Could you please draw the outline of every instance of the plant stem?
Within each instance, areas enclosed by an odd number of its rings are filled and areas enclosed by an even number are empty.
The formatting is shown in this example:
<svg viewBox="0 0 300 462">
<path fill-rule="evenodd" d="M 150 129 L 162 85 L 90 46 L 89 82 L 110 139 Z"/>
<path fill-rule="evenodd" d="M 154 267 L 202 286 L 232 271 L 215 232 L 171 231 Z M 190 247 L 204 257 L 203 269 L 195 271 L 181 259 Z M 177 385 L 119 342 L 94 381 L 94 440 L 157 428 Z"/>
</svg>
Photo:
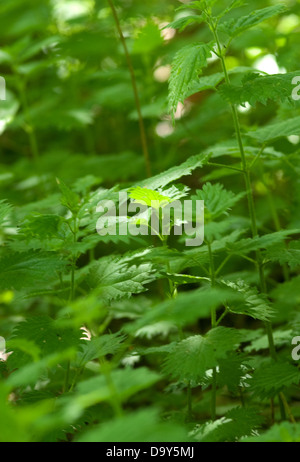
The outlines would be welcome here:
<svg viewBox="0 0 300 462">
<path fill-rule="evenodd" d="M 70 296 L 70 300 L 73 301 L 75 296 L 75 274 L 76 262 L 76 258 L 74 255 L 72 261 L 71 277 Z M 74 244 L 76 244 L 77 240 L 77 219 L 75 215 L 74 220 L 74 225 L 73 236 Z"/>
<path fill-rule="evenodd" d="M 247 168 L 247 164 L 241 133 L 237 109 L 235 105 L 231 104 L 231 107 L 234 124 L 238 143 L 241 156 L 242 167 L 242 171 L 244 175 L 246 188 L 246 192 L 248 201 L 251 224 L 252 234 L 255 238 L 258 234 L 255 213 L 255 209 L 249 172 Z M 217 31 L 214 25 L 211 22 L 211 29 L 214 35 L 216 42 L 218 50 L 218 55 L 221 61 L 226 83 L 228 85 L 230 85 L 230 81 L 225 61 Z"/>
<path fill-rule="evenodd" d="M 144 121 L 142 116 L 140 100 L 138 91 L 137 86 L 135 74 L 131 58 L 128 49 L 125 38 L 123 34 L 122 30 L 116 9 L 114 5 L 113 0 L 108 0 L 108 2 L 112 11 L 113 15 L 119 35 L 124 51 L 127 63 L 128 68 L 130 73 L 132 85 L 139 122 L 140 135 L 147 174 L 148 177 L 151 177 L 152 173 L 149 153 Z"/>
<path fill-rule="evenodd" d="M 216 326 L 218 326 L 224 318 L 229 312 L 229 310 L 227 306 L 226 305 L 225 310 L 219 318 L 216 323 Z"/>
<path fill-rule="evenodd" d="M 256 220 L 255 207 L 249 171 L 247 167 L 247 164 L 244 147 L 242 139 L 237 109 L 235 105 L 231 104 L 231 109 L 238 143 L 240 151 L 244 178 L 248 203 L 249 212 L 251 224 L 252 236 L 254 238 L 258 236 L 258 232 Z M 225 61 L 217 31 L 213 23 L 211 21 L 211 29 L 214 35 L 216 42 L 219 56 L 221 61 L 226 83 L 229 85 L 230 81 Z M 262 293 L 267 293 L 266 283 L 263 269 L 263 265 L 261 255 L 258 250 L 256 253 L 256 258 L 259 274 Z M 276 359 L 276 354 L 271 324 L 267 321 L 266 327 L 269 343 L 270 353 L 273 359 Z"/>
<path fill-rule="evenodd" d="M 232 104 L 231 105 L 232 114 L 238 143 L 241 156 L 241 159 L 244 177 L 250 217 L 251 223 L 252 237 L 254 238 L 258 236 L 258 231 L 257 226 L 254 200 L 250 176 L 250 172 L 248 168 L 245 153 L 241 132 L 238 114 L 236 105 Z M 230 85 L 230 81 L 224 56 L 216 27 L 211 18 L 209 24 L 216 41 L 218 51 L 218 55 L 221 61 L 226 83 L 228 85 Z M 272 327 L 271 322 L 265 322 L 265 326 L 268 338 L 270 355 L 276 362 L 277 358 Z M 256 253 L 256 258 L 260 281 L 261 289 L 263 293 L 267 294 L 267 289 L 265 277 L 263 269 L 263 263 L 259 249 Z M 284 407 L 280 405 L 281 413 L 282 419 L 285 419 Z M 279 400 L 281 405 L 282 399 L 279 394 Z"/>
<path fill-rule="evenodd" d="M 249 170 L 251 171 L 256 163 L 260 158 L 263 153 L 263 152 L 265 148 L 265 144 L 264 143 L 256 156 L 253 160 L 251 164 L 250 165 Z"/>
<path fill-rule="evenodd" d="M 222 168 L 228 169 L 239 172 L 240 173 L 244 173 L 242 172 L 244 171 L 239 168 L 234 167 L 225 165 L 223 164 L 221 164 L 213 162 L 208 162 L 207 165 L 212 166 L 214 166 Z"/>
<path fill-rule="evenodd" d="M 215 366 L 213 369 L 212 383 L 211 406 L 211 419 L 214 421 L 216 418 L 216 405 L 217 383 L 217 371 Z M 215 286 L 215 270 L 213 254 L 211 247 L 211 243 L 207 241 L 210 263 L 211 288 Z M 217 325 L 216 313 L 216 309 L 212 307 L 211 314 L 211 325 L 212 329 L 216 327 Z"/>
<path fill-rule="evenodd" d="M 259 166 L 261 177 L 262 182 L 266 189 L 268 201 L 274 224 L 276 231 L 281 231 L 282 227 L 281 226 L 280 220 L 274 201 L 273 197 L 268 186 L 264 180 L 264 170 L 262 165 L 260 162 Z M 291 278 L 290 277 L 289 269 L 286 263 L 285 262 L 282 266 L 284 280 L 287 281 Z"/>
<path fill-rule="evenodd" d="M 75 274 L 76 258 L 74 257 L 73 256 L 71 273 L 70 294 L 70 301 L 74 301 L 75 291 Z M 64 388 L 63 387 L 64 392 L 68 392 L 69 390 L 69 380 L 71 364 L 70 359 L 67 363 L 67 368 L 65 377 Z M 75 244 L 77 241 L 77 219 L 75 215 L 74 218 L 74 227 L 73 231 L 71 225 L 70 228 L 73 233 L 73 237 L 74 241 Z"/>
<path fill-rule="evenodd" d="M 221 271 L 226 264 L 230 259 L 233 256 L 231 255 L 227 255 L 226 257 L 215 272 L 215 276 L 217 276 Z"/>
<path fill-rule="evenodd" d="M 281 392 L 280 391 L 279 396 L 292 423 L 296 423 L 296 421 L 292 413 L 284 394 Z"/>
<path fill-rule="evenodd" d="M 35 130 L 31 120 L 28 104 L 25 85 L 23 82 L 19 82 L 19 88 L 20 96 L 23 108 L 25 118 L 26 126 L 25 130 L 28 136 L 29 140 L 32 157 L 36 162 L 39 158 L 39 152 L 37 140 Z"/>
<path fill-rule="evenodd" d="M 213 254 L 210 242 L 207 242 L 208 251 L 209 255 L 210 265 L 211 287 L 215 287 L 215 271 Z M 211 321 L 212 327 L 215 327 L 216 323 L 216 310 L 214 309 L 212 309 L 211 316 Z"/>
</svg>

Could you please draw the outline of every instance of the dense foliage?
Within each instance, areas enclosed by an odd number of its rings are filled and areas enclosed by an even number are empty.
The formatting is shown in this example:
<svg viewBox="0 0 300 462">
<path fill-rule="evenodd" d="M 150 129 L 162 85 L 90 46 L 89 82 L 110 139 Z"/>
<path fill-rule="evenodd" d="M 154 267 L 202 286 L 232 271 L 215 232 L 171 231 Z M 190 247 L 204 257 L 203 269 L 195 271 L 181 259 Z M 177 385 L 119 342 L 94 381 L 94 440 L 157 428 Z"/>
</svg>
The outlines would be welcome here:
<svg viewBox="0 0 300 462">
<path fill-rule="evenodd" d="M 186 1 L 166 0 L 7 0 L 0 5 L 1 24 L 0 74 L 6 81 L 6 101 L 0 101 L 0 337 L 0 441 L 206 442 L 241 441 L 300 441 L 300 372 L 296 338 L 300 333 L 300 180 L 300 105 L 294 85 L 300 73 L 300 0 L 271 1 L 215 0 Z M 205 201 L 205 240 L 201 246 L 186 247 L 186 235 L 154 236 L 99 232 L 100 201 L 118 201 L 119 192 L 127 193 L 132 205 L 157 199 L 162 208 L 176 200 Z M 149 226 L 149 216 L 143 215 L 134 223 Z M 126 226 L 133 218 L 121 217 Z M 115 225 L 107 220 L 106 230 Z"/>
</svg>

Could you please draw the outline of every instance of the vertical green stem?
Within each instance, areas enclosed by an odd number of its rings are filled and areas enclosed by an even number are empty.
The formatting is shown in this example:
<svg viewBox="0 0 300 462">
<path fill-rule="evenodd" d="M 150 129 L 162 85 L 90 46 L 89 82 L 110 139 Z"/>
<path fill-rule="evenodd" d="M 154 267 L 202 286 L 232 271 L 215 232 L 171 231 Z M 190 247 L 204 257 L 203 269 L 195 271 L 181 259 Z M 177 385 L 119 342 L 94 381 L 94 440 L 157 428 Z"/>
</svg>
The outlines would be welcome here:
<svg viewBox="0 0 300 462">
<path fill-rule="evenodd" d="M 211 419 L 214 421 L 216 418 L 216 406 L 217 384 L 217 372 L 216 367 L 213 368 L 212 383 L 211 406 Z M 208 250 L 209 254 L 210 266 L 211 288 L 215 286 L 215 270 L 213 254 L 210 242 L 207 242 Z M 217 326 L 216 312 L 216 308 L 212 308 L 211 313 L 211 327 L 214 328 Z"/>
<path fill-rule="evenodd" d="M 254 199 L 251 183 L 250 174 L 247 164 L 244 147 L 242 139 L 238 113 L 235 105 L 231 104 L 231 109 L 238 143 L 240 152 L 247 197 L 253 238 L 258 236 Z M 218 55 L 221 61 L 226 83 L 229 85 L 230 81 L 229 77 L 223 52 L 216 27 L 211 18 L 210 23 L 210 27 L 216 41 L 218 51 Z M 277 358 L 272 327 L 271 322 L 265 322 L 265 326 L 268 338 L 270 355 L 275 361 Z M 267 293 L 267 289 L 262 260 L 260 251 L 257 251 L 256 254 L 257 267 L 258 267 L 262 293 Z M 282 419 L 285 420 L 285 414 L 281 396 L 279 396 L 280 407 Z"/>
<path fill-rule="evenodd" d="M 235 105 L 231 104 L 231 109 L 238 143 L 240 151 L 244 178 L 248 203 L 251 224 L 252 236 L 254 238 L 258 236 L 258 231 L 257 226 L 254 200 L 251 183 L 250 174 L 247 164 L 244 147 L 242 139 L 237 109 Z M 214 35 L 216 42 L 219 56 L 221 61 L 226 83 L 229 85 L 230 81 L 223 52 L 215 25 L 211 23 L 211 29 Z M 260 251 L 256 251 L 256 259 L 259 273 L 261 288 L 262 292 L 266 293 L 267 291 L 265 278 L 263 268 L 263 264 Z M 276 354 L 271 323 L 267 322 L 265 325 L 269 341 L 269 345 L 270 353 L 273 359 L 276 359 Z"/>
<path fill-rule="evenodd" d="M 280 391 L 279 396 L 287 413 L 289 417 L 291 422 L 295 424 L 296 422 L 295 418 L 294 417 L 288 404 L 284 394 L 281 392 Z"/>
<path fill-rule="evenodd" d="M 26 124 L 26 132 L 28 135 L 30 146 L 32 157 L 36 162 L 39 158 L 39 152 L 35 129 L 31 120 L 29 110 L 25 84 L 21 81 L 20 80 L 18 87 L 19 85 L 19 91 L 22 104 L 23 108 L 24 116 Z"/>
<path fill-rule="evenodd" d="M 215 287 L 215 270 L 213 254 L 210 242 L 207 242 L 208 251 L 209 255 L 210 267 L 211 287 Z M 216 327 L 217 320 L 216 319 L 216 310 L 214 309 L 212 309 L 211 314 L 211 323 L 212 327 Z"/>
<path fill-rule="evenodd" d="M 170 297 L 171 298 L 176 298 L 177 294 L 177 289 L 176 284 L 174 284 L 172 280 L 168 278 L 169 289 Z M 168 249 L 167 240 L 168 239 L 162 239 L 163 247 L 167 249 Z M 170 268 L 170 263 L 168 259 L 167 262 L 167 269 L 170 274 L 171 269 Z"/>
<path fill-rule="evenodd" d="M 75 296 L 75 275 L 76 261 L 76 257 L 74 256 L 72 260 L 71 276 L 70 293 L 70 300 L 73 301 Z M 75 216 L 74 219 L 74 229 L 73 233 L 74 245 L 77 241 L 77 220 Z"/>
<path fill-rule="evenodd" d="M 262 165 L 260 162 L 259 166 L 262 182 L 264 185 L 266 189 L 268 201 L 273 220 L 276 231 L 281 231 L 282 227 L 281 226 L 280 220 L 274 201 L 273 197 L 268 186 L 264 180 L 264 170 Z M 282 267 L 284 279 L 287 282 L 290 278 L 289 268 L 288 268 L 287 264 L 283 264 Z"/>
<path fill-rule="evenodd" d="M 138 91 L 137 86 L 135 74 L 132 62 L 128 49 L 125 38 L 123 34 L 122 30 L 116 9 L 114 5 L 113 0 L 108 0 L 108 2 L 112 11 L 113 15 L 119 35 L 124 51 L 127 63 L 128 68 L 130 73 L 132 85 L 139 122 L 140 135 L 147 174 L 148 178 L 152 176 L 150 159 L 146 134 L 144 122 L 142 115 L 141 108 L 140 100 Z"/>
<path fill-rule="evenodd" d="M 73 257 L 72 262 L 71 274 L 70 289 L 70 301 L 73 301 L 75 296 L 75 273 L 76 261 L 76 257 Z M 67 368 L 65 377 L 64 388 L 64 392 L 68 392 L 69 390 L 69 380 L 71 364 L 70 359 L 67 363 Z M 73 238 L 75 244 L 77 241 L 77 219 L 76 214 L 73 219 L 74 227 L 74 229 L 70 228 L 73 233 Z"/>
</svg>

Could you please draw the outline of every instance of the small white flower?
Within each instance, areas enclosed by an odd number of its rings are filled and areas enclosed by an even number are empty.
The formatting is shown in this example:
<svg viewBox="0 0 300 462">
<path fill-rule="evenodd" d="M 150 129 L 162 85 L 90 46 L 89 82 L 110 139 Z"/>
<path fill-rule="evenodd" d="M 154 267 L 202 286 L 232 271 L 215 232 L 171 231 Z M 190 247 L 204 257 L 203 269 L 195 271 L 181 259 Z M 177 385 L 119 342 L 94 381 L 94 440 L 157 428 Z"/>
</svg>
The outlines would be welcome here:
<svg viewBox="0 0 300 462">
<path fill-rule="evenodd" d="M 126 357 L 122 359 L 121 364 L 125 366 L 126 367 L 132 367 L 137 363 L 139 362 L 141 357 L 137 352 L 133 352 L 131 355 L 127 356 Z"/>
<path fill-rule="evenodd" d="M 92 337 L 92 335 L 90 331 L 85 327 L 84 326 L 79 329 L 82 330 L 83 334 L 83 337 L 80 338 L 80 340 L 85 340 L 90 341 Z"/>
</svg>

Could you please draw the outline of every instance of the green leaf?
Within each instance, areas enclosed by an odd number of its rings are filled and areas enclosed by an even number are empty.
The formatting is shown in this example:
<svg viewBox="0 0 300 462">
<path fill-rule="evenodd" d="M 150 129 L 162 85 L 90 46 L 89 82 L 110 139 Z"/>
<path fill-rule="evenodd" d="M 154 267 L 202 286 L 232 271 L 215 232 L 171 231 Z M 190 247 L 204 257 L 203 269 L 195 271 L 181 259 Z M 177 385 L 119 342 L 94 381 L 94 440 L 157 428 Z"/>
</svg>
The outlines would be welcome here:
<svg viewBox="0 0 300 462">
<path fill-rule="evenodd" d="M 198 442 L 235 442 L 240 438 L 252 434 L 254 429 L 255 430 L 260 427 L 263 420 L 255 408 L 241 408 L 237 407 L 237 408 L 232 409 L 223 417 L 213 422 L 210 421 L 204 424 L 199 425 L 193 430 L 192 435 Z"/>
<path fill-rule="evenodd" d="M 43 241 L 50 238 L 54 238 L 63 239 L 63 234 L 60 234 L 60 228 L 63 222 L 63 218 L 57 215 L 51 215 L 33 214 L 26 219 L 21 228 L 20 232 L 25 238 L 37 238 Z"/>
<path fill-rule="evenodd" d="M 118 400 L 123 402 L 140 391 L 150 387 L 160 380 L 160 375 L 144 367 L 141 367 L 137 369 L 120 369 L 110 372 L 109 380 L 104 374 L 93 377 L 79 383 L 75 394 L 69 398 L 69 409 L 77 408 L 79 412 L 88 407 L 105 401 Z"/>
<path fill-rule="evenodd" d="M 280 348 L 284 346 L 290 346 L 293 335 L 293 330 L 282 330 L 280 329 L 273 331 L 274 342 L 277 348 Z M 269 348 L 269 343 L 267 335 L 258 335 L 258 337 L 251 341 L 250 345 L 246 346 L 243 350 L 247 352 L 266 350 Z"/>
<path fill-rule="evenodd" d="M 187 95 L 187 97 L 191 96 L 199 92 L 207 90 L 215 90 L 219 83 L 223 81 L 225 77 L 223 72 L 217 72 L 219 73 L 212 74 L 208 76 L 201 76 L 190 89 Z M 228 74 L 244 74 L 247 72 L 253 71 L 252 68 L 244 66 L 239 66 L 232 69 L 228 70 Z M 223 85 L 221 88 L 225 87 Z"/>
<path fill-rule="evenodd" d="M 236 204 L 240 200 L 246 195 L 244 193 L 240 193 L 236 195 L 233 192 L 225 190 L 224 186 L 220 184 L 216 184 L 206 183 L 201 190 L 197 190 L 196 196 L 193 196 L 192 199 L 197 200 L 202 200 L 204 201 L 206 212 L 207 210 L 208 219 L 213 220 L 224 214 Z"/>
<path fill-rule="evenodd" d="M 153 201 L 157 201 L 158 202 L 157 207 L 162 207 L 167 204 L 171 202 L 171 200 L 169 197 L 158 192 L 150 189 L 138 187 L 133 188 L 129 189 L 129 197 L 134 200 L 134 202 L 140 203 L 140 201 L 145 204 L 149 207 L 153 206 Z"/>
<path fill-rule="evenodd" d="M 155 176 L 140 182 L 135 186 L 138 186 L 154 190 L 158 188 L 163 188 L 170 183 L 184 176 L 191 175 L 192 171 L 198 168 L 202 168 L 208 161 L 211 155 L 212 154 L 202 153 L 197 155 L 189 157 L 186 161 L 179 165 L 171 168 Z"/>
<path fill-rule="evenodd" d="M 116 334 L 112 334 L 104 335 L 100 337 L 96 338 L 93 337 L 90 341 L 88 341 L 83 345 L 81 345 L 81 352 L 78 353 L 78 359 L 79 367 L 88 362 L 99 358 L 104 357 L 108 354 L 114 354 L 119 350 L 121 345 L 125 338 L 125 336 L 118 332 Z"/>
<path fill-rule="evenodd" d="M 227 34 L 231 37 L 235 37 L 239 35 L 246 30 L 253 27 L 270 18 L 286 11 L 286 5 L 277 5 L 271 6 L 259 10 L 255 10 L 246 16 L 241 17 L 237 19 L 232 19 L 221 24 L 220 23 L 219 29 Z"/>
<path fill-rule="evenodd" d="M 245 370 L 249 370 L 250 366 L 246 366 L 246 355 L 238 354 L 234 352 L 229 354 L 226 358 L 219 359 L 219 369 L 217 375 L 217 382 L 218 386 L 222 387 L 227 386 L 229 392 L 234 393 L 238 393 L 239 389 L 242 379 L 245 375 Z"/>
<path fill-rule="evenodd" d="M 249 238 L 241 240 L 235 243 L 230 243 L 227 247 L 230 252 L 241 255 L 246 255 L 252 252 L 256 251 L 260 249 L 267 249 L 275 245 L 282 243 L 285 239 L 291 235 L 299 233 L 299 230 L 284 230 L 280 231 L 253 238 Z"/>
<path fill-rule="evenodd" d="M 187 268 L 205 264 L 209 263 L 209 250 L 207 245 L 203 245 L 199 248 L 190 250 L 185 250 L 182 254 L 178 254 L 168 255 L 169 260 L 174 263 L 175 271 L 177 272 Z M 220 222 L 212 222 L 206 225 L 206 237 L 208 234 L 208 228 L 210 224 L 214 228 L 210 230 L 210 234 L 218 236 L 216 240 L 215 239 L 211 245 L 211 248 L 214 254 L 224 252 L 229 248 L 231 249 L 239 241 L 241 236 L 246 232 L 242 229 L 236 230 L 225 236 L 221 238 L 218 233 L 222 230 Z M 226 232 L 228 228 L 225 227 Z"/>
<path fill-rule="evenodd" d="M 249 380 L 250 390 L 257 396 L 261 398 L 270 398 L 275 396 L 285 388 L 289 387 L 293 384 L 297 385 L 300 381 L 300 371 L 294 366 L 286 362 L 274 362 L 267 365 L 264 365 L 255 371 L 251 380 Z"/>
<path fill-rule="evenodd" d="M 300 71 L 295 71 L 297 72 L 291 73 L 262 76 L 258 74 L 249 74 L 245 76 L 241 85 L 232 85 L 223 84 L 218 90 L 223 97 L 232 104 L 243 105 L 247 102 L 253 106 L 258 102 L 266 105 L 269 100 L 277 101 L 281 102 L 288 98 L 291 98 L 293 87 L 292 81 L 294 77 L 299 75 Z"/>
<path fill-rule="evenodd" d="M 134 336 L 138 338 L 143 338 L 152 339 L 156 337 L 166 338 L 172 333 L 178 331 L 177 327 L 172 323 L 167 321 L 162 321 L 154 324 L 148 325 L 137 330 Z M 148 349 L 142 350 L 142 354 L 149 354 L 155 352 L 160 352 L 162 348 L 164 352 L 169 350 L 170 343 L 169 345 L 162 347 L 155 347 Z M 137 351 L 140 353 L 141 350 Z"/>
<path fill-rule="evenodd" d="M 288 264 L 293 271 L 300 266 L 300 245 L 299 241 L 291 241 L 286 247 L 283 243 L 279 245 L 270 247 L 265 253 L 265 257 L 269 260 L 279 262 L 281 265 Z"/>
<path fill-rule="evenodd" d="M 237 294 L 230 290 L 225 290 L 208 288 L 204 288 L 188 292 L 182 292 L 174 299 L 169 299 L 155 305 L 149 310 L 138 320 L 132 325 L 125 328 L 129 330 L 136 330 L 142 327 L 151 325 L 159 322 L 166 321 L 182 327 L 191 324 L 199 319 L 207 318 L 210 316 L 211 310 L 217 308 L 227 301 L 227 302 L 241 300 L 241 297 Z M 201 278 L 202 281 L 206 279 Z"/>
<path fill-rule="evenodd" d="M 94 263 L 86 281 L 91 289 L 95 289 L 105 300 L 110 301 L 114 299 L 128 298 L 133 294 L 141 293 L 147 289 L 143 286 L 155 280 L 155 275 L 153 270 L 151 264 L 142 264 L 138 266 L 128 264 L 128 260 L 117 257 L 105 257 Z"/>
<path fill-rule="evenodd" d="M 207 60 L 211 54 L 211 50 L 210 46 L 204 43 L 198 43 L 194 44 L 191 44 L 181 49 L 176 55 L 173 61 L 171 75 L 169 81 L 169 109 L 172 114 L 173 118 L 177 108 L 178 103 L 180 102 L 184 103 L 190 88 L 194 85 L 202 71 L 203 68 L 207 66 Z"/>
<path fill-rule="evenodd" d="M 247 132 L 247 136 L 253 138 L 261 143 L 266 143 L 280 138 L 287 137 L 293 135 L 300 135 L 300 116 L 272 124 L 258 129 L 254 131 Z"/>
<path fill-rule="evenodd" d="M 12 351 L 14 355 L 12 359 L 13 364 L 16 364 L 17 361 L 15 361 L 16 355 L 16 350 L 18 350 L 26 354 L 26 355 L 31 357 L 34 362 L 38 361 L 40 358 L 41 351 L 34 341 L 24 338 L 13 338 L 6 342 L 7 351 L 11 352 Z M 20 366 L 23 366 L 26 362 L 26 361 L 20 363 Z M 11 362 L 9 359 L 8 363 L 11 364 Z"/>
<path fill-rule="evenodd" d="M 181 32 L 185 30 L 189 25 L 201 24 L 205 20 L 203 15 L 188 15 L 190 16 L 185 16 L 178 19 L 172 22 L 163 28 L 164 29 L 169 28 L 178 29 L 180 33 Z"/>
<path fill-rule="evenodd" d="M 28 251 L 30 252 L 18 253 L 6 253 L 0 260 L 0 290 L 11 289 L 19 290 L 31 288 L 35 288 L 38 286 L 50 286 L 57 278 L 59 272 L 63 272 L 66 267 L 66 261 L 58 258 L 56 254 L 49 252 L 40 252 Z"/>
<path fill-rule="evenodd" d="M 0 227 L 4 227 L 7 223 L 8 216 L 10 213 L 13 207 L 4 200 L 1 200 L 0 203 Z"/>
<path fill-rule="evenodd" d="M 253 436 L 242 439 L 242 442 L 248 442 L 261 443 L 268 442 L 279 443 L 284 442 L 282 443 L 300 442 L 300 423 L 280 422 L 282 423 L 276 424 L 271 427 L 266 431 L 262 433 L 257 436 Z"/>
<path fill-rule="evenodd" d="M 61 179 L 57 179 L 57 183 L 61 191 L 62 195 L 61 199 L 61 203 L 66 207 L 73 213 L 75 213 L 78 211 L 80 202 L 80 198 L 78 194 L 71 190 Z"/>
<path fill-rule="evenodd" d="M 240 336 L 237 330 L 222 327 L 218 327 L 210 330 L 205 336 L 198 335 L 192 336 L 180 342 L 174 347 L 172 352 L 168 354 L 164 363 L 164 370 L 166 374 L 181 381 L 194 381 L 199 382 L 205 377 L 205 373 L 210 369 L 217 366 L 218 360 L 226 357 L 227 352 L 235 350 L 240 341 Z"/>
<path fill-rule="evenodd" d="M 56 367 L 60 364 L 63 364 L 72 359 L 74 359 L 76 352 L 74 348 L 69 349 L 65 349 L 59 352 L 53 353 L 47 356 L 36 362 L 29 362 L 26 364 L 20 365 L 19 368 L 11 373 L 7 381 L 7 385 L 13 388 L 20 387 L 24 386 L 25 388 L 31 385 L 35 386 L 39 379 L 47 374 L 47 369 L 50 368 Z M 13 354 L 9 357 L 12 358 Z"/>
<path fill-rule="evenodd" d="M 33 342 L 38 350 L 33 350 L 30 346 L 30 351 L 34 351 L 31 354 L 37 355 L 36 351 L 40 352 L 42 357 L 46 357 L 54 352 L 62 352 L 68 349 L 76 348 L 80 343 L 81 330 L 75 331 L 73 329 L 61 327 L 57 321 L 53 321 L 50 317 L 40 315 L 35 317 L 29 318 L 24 322 L 19 323 L 14 330 L 11 340 L 13 344 L 21 339 Z M 18 368 L 28 362 L 28 355 L 21 346 L 17 344 L 17 349 L 19 350 L 10 355 L 7 362 L 11 369 Z"/>
<path fill-rule="evenodd" d="M 104 425 L 98 425 L 84 433 L 78 440 L 80 442 L 115 442 L 115 435 L 119 435 L 118 442 L 171 442 L 186 441 L 187 437 L 185 429 L 174 422 L 161 421 L 158 410 L 152 408 L 148 408 L 135 411 L 122 417 L 117 420 L 110 420 Z"/>
<path fill-rule="evenodd" d="M 271 305 L 267 298 L 262 295 L 264 294 L 259 294 L 256 288 L 250 286 L 241 280 L 234 282 L 226 280 L 222 280 L 221 283 L 237 292 L 242 295 L 244 299 L 243 303 L 237 305 L 233 304 L 229 306 L 229 310 L 234 313 L 244 314 L 245 315 L 250 316 L 255 319 L 258 319 L 264 321 L 269 321 L 274 315 L 274 310 Z"/>
<path fill-rule="evenodd" d="M 198 79 L 190 88 L 188 94 L 187 92 L 187 97 L 191 96 L 199 92 L 207 90 L 215 89 L 218 84 L 224 79 L 224 74 L 220 72 L 220 73 L 213 74 L 208 76 L 203 76 Z"/>
</svg>

